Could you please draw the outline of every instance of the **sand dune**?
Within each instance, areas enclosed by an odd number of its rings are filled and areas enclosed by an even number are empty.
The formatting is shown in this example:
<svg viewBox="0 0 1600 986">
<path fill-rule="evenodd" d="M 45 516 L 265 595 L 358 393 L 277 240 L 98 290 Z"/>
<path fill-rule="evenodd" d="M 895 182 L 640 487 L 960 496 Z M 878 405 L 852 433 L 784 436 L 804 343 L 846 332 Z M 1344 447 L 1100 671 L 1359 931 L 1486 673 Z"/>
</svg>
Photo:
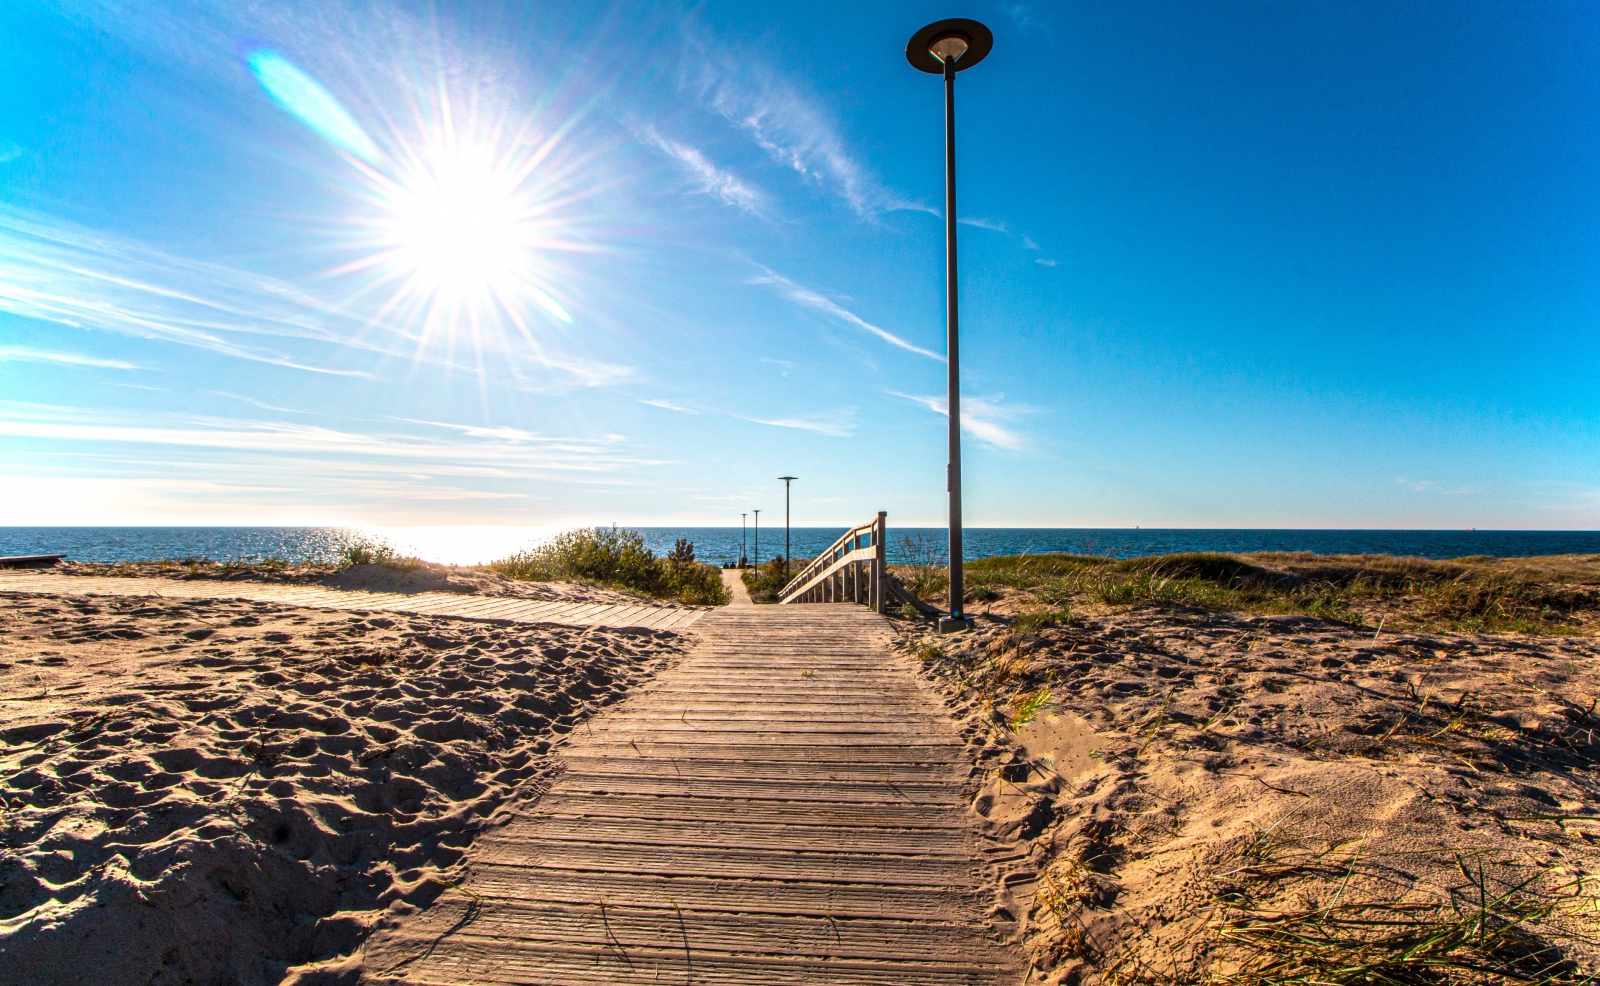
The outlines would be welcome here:
<svg viewBox="0 0 1600 986">
<path fill-rule="evenodd" d="M 1374 920 L 1411 942 L 1472 914 L 1476 900 L 1500 900 L 1485 927 L 1513 927 L 1516 935 L 1501 944 L 1474 944 L 1470 936 L 1419 954 L 1441 981 L 1478 981 L 1446 961 L 1472 961 L 1528 976 L 1545 966 L 1591 974 L 1600 968 L 1600 938 L 1592 927 L 1600 859 L 1600 713 L 1600 642 L 1593 637 L 1444 633 L 1378 633 L 1324 620 L 1165 609 L 1102 609 L 1061 626 L 1016 633 L 1001 618 L 981 618 L 977 634 L 939 638 L 906 621 L 904 646 L 948 694 L 953 710 L 987 725 L 989 781 L 973 803 L 994 834 L 1021 838 L 1031 846 L 1031 865 L 998 894 L 1002 905 L 1023 922 L 1041 982 L 1264 982 L 1254 971 L 1280 959 L 1317 982 L 1334 965 L 1397 957 L 1402 949 L 1359 944 Z M 1025 698 L 1044 694 L 1038 719 L 1012 730 Z M 1306 940 L 1345 937 L 1314 949 L 1288 937 L 1308 929 Z"/>
<path fill-rule="evenodd" d="M 441 618 L 367 616 L 238 601 L 12 596 L 0 598 L 0 949 L 0 983 L 278 983 L 293 967 L 349 953 L 376 921 L 421 907 L 454 886 L 458 863 L 477 833 L 504 818 L 509 801 L 537 792 L 550 770 L 549 743 L 680 650 L 675 635 L 541 627 L 506 628 Z"/>
</svg>

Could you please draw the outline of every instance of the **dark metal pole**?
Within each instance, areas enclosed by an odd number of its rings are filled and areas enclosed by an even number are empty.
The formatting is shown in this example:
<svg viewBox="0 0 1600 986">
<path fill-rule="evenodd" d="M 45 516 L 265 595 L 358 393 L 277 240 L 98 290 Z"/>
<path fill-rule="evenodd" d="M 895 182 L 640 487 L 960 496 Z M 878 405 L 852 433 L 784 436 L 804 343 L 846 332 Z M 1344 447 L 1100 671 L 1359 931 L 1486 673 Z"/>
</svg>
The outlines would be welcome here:
<svg viewBox="0 0 1600 986">
<path fill-rule="evenodd" d="M 785 534 L 784 573 L 786 582 L 790 576 L 791 549 L 790 534 L 790 483 L 799 477 L 786 476 L 778 478 L 785 482 Z"/>
<path fill-rule="evenodd" d="M 759 576 L 759 510 L 754 510 L 754 561 L 755 567 Z"/>
<path fill-rule="evenodd" d="M 949 496 L 949 598 L 950 620 L 963 619 L 964 595 L 961 497 L 961 464 L 959 384 L 956 178 L 954 89 L 955 58 L 944 60 L 943 72 L 946 108 L 946 163 L 947 177 L 946 200 L 948 379 L 948 444 L 947 485 Z"/>
</svg>

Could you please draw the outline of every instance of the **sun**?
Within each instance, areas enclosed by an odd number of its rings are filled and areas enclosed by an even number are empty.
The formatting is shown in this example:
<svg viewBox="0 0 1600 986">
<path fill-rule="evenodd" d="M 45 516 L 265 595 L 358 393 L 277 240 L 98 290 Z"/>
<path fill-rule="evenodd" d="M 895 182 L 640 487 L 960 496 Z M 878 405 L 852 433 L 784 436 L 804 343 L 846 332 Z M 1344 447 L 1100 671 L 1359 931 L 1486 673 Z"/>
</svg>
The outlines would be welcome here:
<svg viewBox="0 0 1600 986">
<path fill-rule="evenodd" d="M 509 139 L 496 127 L 466 127 L 458 132 L 446 108 L 435 126 L 414 143 L 398 142 L 396 153 L 372 165 L 350 158 L 365 178 L 370 213 L 356 226 L 362 256 L 337 271 L 367 276 L 366 290 L 389 293 L 373 320 L 414 326 L 419 353 L 437 339 L 450 344 L 464 332 L 472 334 L 474 349 L 481 349 L 496 325 L 505 325 L 527 342 L 538 347 L 537 312 L 564 327 L 574 320 L 555 296 L 562 265 L 553 260 L 561 253 L 582 249 L 561 209 L 569 198 L 570 170 L 551 152 L 556 142 Z"/>
<path fill-rule="evenodd" d="M 394 245 L 389 262 L 411 273 L 428 293 L 458 297 L 487 293 L 516 279 L 526 263 L 531 244 L 526 216 L 522 216 L 516 188 L 490 163 L 459 152 L 439 156 L 395 186 L 388 204 L 387 232 Z"/>
</svg>

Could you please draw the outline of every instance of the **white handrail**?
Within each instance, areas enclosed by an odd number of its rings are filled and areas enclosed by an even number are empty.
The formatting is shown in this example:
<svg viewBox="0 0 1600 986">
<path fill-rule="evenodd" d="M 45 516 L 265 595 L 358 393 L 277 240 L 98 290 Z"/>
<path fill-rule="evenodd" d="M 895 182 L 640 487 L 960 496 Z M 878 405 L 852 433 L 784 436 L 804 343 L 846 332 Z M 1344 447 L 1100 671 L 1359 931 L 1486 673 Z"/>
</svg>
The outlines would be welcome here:
<svg viewBox="0 0 1600 986">
<path fill-rule="evenodd" d="M 886 512 L 880 512 L 872 521 L 852 528 L 816 557 L 780 591 L 778 603 L 823 602 L 852 601 L 870 605 L 880 613 L 884 611 L 884 580 L 886 573 Z"/>
</svg>

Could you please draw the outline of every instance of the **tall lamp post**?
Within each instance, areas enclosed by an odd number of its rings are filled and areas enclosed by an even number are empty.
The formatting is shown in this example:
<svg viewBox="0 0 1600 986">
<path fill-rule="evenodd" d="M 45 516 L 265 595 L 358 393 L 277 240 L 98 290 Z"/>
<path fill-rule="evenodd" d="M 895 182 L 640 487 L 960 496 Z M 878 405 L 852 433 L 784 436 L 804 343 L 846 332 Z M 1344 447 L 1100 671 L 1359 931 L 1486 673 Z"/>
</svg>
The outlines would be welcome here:
<svg viewBox="0 0 1600 986">
<path fill-rule="evenodd" d="M 964 588 L 962 547 L 958 321 L 954 82 L 956 73 L 976 65 L 990 52 L 993 42 L 991 30 L 975 20 L 956 18 L 931 23 L 915 33 L 906 47 L 906 58 L 916 70 L 942 75 L 944 80 L 946 137 L 946 209 L 948 377 L 948 444 L 947 485 L 949 501 L 949 617 L 938 621 L 941 633 L 972 628 L 972 621 L 964 616 Z"/>
<path fill-rule="evenodd" d="M 739 566 L 741 569 L 745 567 L 748 561 L 747 546 L 748 548 L 747 525 L 748 513 L 741 513 L 741 550 L 739 560 Z"/>
<path fill-rule="evenodd" d="M 759 516 L 760 510 L 754 510 L 754 559 L 755 567 L 759 577 Z"/>
<path fill-rule="evenodd" d="M 791 549 L 790 548 L 790 484 L 799 477 L 786 476 L 777 478 L 785 483 L 785 533 L 784 574 L 786 582 L 789 578 Z"/>
</svg>

